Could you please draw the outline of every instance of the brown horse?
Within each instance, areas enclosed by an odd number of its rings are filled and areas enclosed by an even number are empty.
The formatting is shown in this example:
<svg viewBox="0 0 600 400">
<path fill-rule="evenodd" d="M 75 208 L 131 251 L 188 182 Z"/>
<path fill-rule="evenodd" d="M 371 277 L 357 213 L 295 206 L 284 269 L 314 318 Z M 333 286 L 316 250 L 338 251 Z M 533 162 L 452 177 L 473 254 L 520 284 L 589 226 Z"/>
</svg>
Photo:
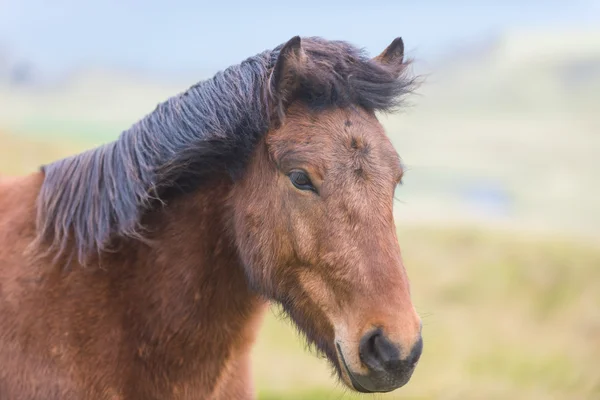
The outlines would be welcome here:
<svg viewBox="0 0 600 400">
<path fill-rule="evenodd" d="M 401 162 L 374 113 L 395 110 L 414 80 L 407 77 L 402 39 L 398 38 L 378 57 L 371 59 L 348 43 L 296 37 L 281 46 L 244 61 L 170 99 L 109 144 L 45 166 L 38 173 L 0 183 L 0 398 L 13 400 L 128 399 L 244 399 L 254 397 L 248 356 L 268 301 L 278 303 L 321 354 L 325 355 L 345 384 L 359 392 L 385 392 L 401 387 L 409 380 L 422 351 L 421 322 L 411 302 L 408 279 L 402 262 L 393 219 L 393 193 L 402 176 Z"/>
</svg>

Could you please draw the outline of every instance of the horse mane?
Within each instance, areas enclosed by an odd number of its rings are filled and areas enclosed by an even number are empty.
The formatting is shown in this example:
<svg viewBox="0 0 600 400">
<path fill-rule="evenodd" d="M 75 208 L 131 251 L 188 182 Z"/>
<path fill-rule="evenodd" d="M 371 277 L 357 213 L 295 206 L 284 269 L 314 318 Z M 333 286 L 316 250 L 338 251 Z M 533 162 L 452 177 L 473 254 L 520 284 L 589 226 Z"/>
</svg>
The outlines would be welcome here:
<svg viewBox="0 0 600 400">
<path fill-rule="evenodd" d="M 115 141 L 41 167 L 45 176 L 39 195 L 37 207 L 37 245 L 45 245 L 59 256 L 73 246 L 72 253 L 82 265 L 93 254 L 108 250 L 110 240 L 119 237 L 143 238 L 141 217 L 172 193 L 195 190 L 208 180 L 217 176 L 239 177 L 256 144 L 272 125 L 272 98 L 270 77 L 283 44 L 226 69 L 158 105 L 156 109 L 124 132 Z M 319 38 L 302 39 L 302 45 L 311 62 L 308 67 L 298 72 L 299 100 L 314 108 L 359 106 L 372 111 L 392 111 L 401 104 L 402 95 L 410 91 L 414 80 L 402 75 L 399 79 L 389 68 L 368 58 L 364 51 L 342 41 L 329 41 Z"/>
</svg>

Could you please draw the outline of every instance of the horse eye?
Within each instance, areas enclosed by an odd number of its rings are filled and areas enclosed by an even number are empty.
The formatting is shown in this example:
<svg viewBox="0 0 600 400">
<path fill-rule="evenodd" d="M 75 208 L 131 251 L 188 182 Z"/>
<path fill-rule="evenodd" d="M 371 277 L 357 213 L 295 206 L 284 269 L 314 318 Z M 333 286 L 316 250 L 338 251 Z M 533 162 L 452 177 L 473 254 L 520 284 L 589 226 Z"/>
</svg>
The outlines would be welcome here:
<svg viewBox="0 0 600 400">
<path fill-rule="evenodd" d="M 305 190 L 316 191 L 316 190 L 307 174 L 305 172 L 297 170 L 289 172 L 289 178 L 293 185 L 297 188 L 301 190 Z"/>
</svg>

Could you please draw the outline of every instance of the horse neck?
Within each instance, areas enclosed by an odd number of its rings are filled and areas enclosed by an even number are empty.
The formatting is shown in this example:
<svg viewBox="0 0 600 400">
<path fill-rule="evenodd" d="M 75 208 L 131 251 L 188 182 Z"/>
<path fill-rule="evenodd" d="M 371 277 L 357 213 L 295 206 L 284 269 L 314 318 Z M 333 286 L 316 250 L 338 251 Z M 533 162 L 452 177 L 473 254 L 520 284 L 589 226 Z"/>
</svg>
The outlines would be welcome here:
<svg viewBox="0 0 600 400">
<path fill-rule="evenodd" d="M 176 356 L 181 350 L 187 359 L 202 358 L 202 353 L 210 352 L 214 358 L 219 359 L 218 353 L 230 353 L 232 347 L 248 347 L 253 340 L 256 321 L 264 307 L 264 302 L 250 290 L 230 232 L 227 226 L 229 209 L 226 200 L 230 187 L 223 184 L 203 189 L 199 192 L 183 195 L 169 202 L 168 206 L 149 215 L 145 222 L 155 234 L 151 235 L 152 245 L 138 244 L 138 250 L 131 253 L 137 266 L 129 282 L 130 299 L 138 310 L 139 329 L 147 330 L 146 334 L 166 343 L 174 343 L 179 349 L 165 349 L 166 354 Z"/>
</svg>

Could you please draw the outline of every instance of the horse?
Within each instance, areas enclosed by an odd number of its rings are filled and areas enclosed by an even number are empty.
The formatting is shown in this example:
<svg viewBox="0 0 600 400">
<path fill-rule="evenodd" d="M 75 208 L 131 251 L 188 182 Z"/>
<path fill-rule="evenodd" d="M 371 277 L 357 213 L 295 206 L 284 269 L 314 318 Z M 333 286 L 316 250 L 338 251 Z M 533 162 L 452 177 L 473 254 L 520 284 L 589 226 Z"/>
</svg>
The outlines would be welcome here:
<svg viewBox="0 0 600 400">
<path fill-rule="evenodd" d="M 249 354 L 268 305 L 277 304 L 319 355 L 326 357 L 335 375 L 349 390 L 367 393 L 392 391 L 408 383 L 422 353 L 421 320 L 412 303 L 408 277 L 403 264 L 393 216 L 393 196 L 403 176 L 403 165 L 376 114 L 398 111 L 417 80 L 409 71 L 402 38 L 396 38 L 380 55 L 372 58 L 349 42 L 299 36 L 236 64 L 166 100 L 110 143 L 42 166 L 33 173 L 0 184 L 0 398 L 13 400 L 252 399 L 255 395 Z"/>
</svg>

